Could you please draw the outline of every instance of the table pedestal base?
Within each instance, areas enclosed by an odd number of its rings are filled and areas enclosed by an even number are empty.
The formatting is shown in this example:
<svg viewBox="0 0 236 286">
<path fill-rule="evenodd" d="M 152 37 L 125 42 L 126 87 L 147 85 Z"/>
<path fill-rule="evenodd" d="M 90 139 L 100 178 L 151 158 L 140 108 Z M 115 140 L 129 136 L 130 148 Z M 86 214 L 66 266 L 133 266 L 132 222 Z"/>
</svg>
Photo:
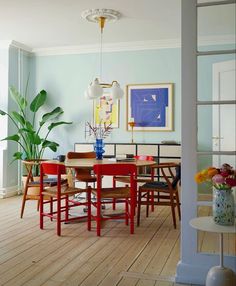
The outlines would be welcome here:
<svg viewBox="0 0 236 286">
<path fill-rule="evenodd" d="M 219 266 L 215 266 L 210 269 L 207 275 L 206 282 L 206 286 L 229 286 L 236 285 L 236 278 L 235 274 L 231 269 Z"/>
</svg>

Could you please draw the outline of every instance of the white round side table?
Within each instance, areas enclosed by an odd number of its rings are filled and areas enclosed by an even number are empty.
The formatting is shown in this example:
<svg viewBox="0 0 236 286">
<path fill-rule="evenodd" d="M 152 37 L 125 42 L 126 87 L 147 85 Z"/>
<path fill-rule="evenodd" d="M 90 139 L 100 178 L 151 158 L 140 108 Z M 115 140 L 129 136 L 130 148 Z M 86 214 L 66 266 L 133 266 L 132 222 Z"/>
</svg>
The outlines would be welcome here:
<svg viewBox="0 0 236 286">
<path fill-rule="evenodd" d="M 193 219 L 189 222 L 192 227 L 196 229 L 204 231 L 211 232 L 219 233 L 220 247 L 220 264 L 221 265 L 212 267 L 208 272 L 206 279 L 206 286 L 229 286 L 236 285 L 236 275 L 233 270 L 232 270 L 228 268 L 224 267 L 223 260 L 223 233 L 236 233 L 236 220 L 234 225 L 232 226 L 224 226 L 215 224 L 215 223 L 212 216 L 208 216 L 206 217 L 198 217 Z"/>
</svg>

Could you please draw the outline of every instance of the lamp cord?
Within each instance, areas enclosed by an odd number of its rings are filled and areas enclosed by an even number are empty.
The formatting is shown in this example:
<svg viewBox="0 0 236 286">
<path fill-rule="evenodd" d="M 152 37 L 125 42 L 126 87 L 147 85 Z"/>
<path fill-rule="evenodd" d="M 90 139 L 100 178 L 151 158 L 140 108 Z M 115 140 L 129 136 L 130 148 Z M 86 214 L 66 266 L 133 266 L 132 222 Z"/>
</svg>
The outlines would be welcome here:
<svg viewBox="0 0 236 286">
<path fill-rule="evenodd" d="M 103 57 L 102 59 L 103 47 L 103 31 L 101 28 L 100 43 L 100 82 L 102 82 L 102 61 Z"/>
</svg>

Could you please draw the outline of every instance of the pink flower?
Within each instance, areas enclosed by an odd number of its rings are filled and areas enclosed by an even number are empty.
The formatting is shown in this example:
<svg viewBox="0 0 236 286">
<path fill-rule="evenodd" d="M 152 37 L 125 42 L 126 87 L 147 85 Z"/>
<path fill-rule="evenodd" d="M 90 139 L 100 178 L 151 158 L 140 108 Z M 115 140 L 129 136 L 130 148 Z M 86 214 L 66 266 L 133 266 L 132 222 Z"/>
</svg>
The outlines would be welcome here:
<svg viewBox="0 0 236 286">
<path fill-rule="evenodd" d="M 213 183 L 217 184 L 221 184 L 225 182 L 225 180 L 223 176 L 219 174 L 216 174 L 215 177 L 214 175 L 212 179 Z"/>
<path fill-rule="evenodd" d="M 236 186 L 236 179 L 230 178 L 226 178 L 226 184 L 227 184 L 231 187 L 232 187 Z"/>
</svg>

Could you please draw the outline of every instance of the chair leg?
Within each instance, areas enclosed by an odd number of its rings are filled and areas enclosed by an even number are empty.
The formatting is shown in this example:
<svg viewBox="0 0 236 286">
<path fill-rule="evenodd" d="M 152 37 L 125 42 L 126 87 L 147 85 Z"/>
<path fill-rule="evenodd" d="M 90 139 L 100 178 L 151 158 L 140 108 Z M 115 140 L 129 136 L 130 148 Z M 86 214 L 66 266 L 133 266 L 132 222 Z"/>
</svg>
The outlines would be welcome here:
<svg viewBox="0 0 236 286">
<path fill-rule="evenodd" d="M 176 229 L 176 221 L 175 211 L 175 207 L 174 203 L 175 205 L 173 193 L 170 193 L 170 199 L 171 209 L 173 221 L 174 228 Z"/>
<path fill-rule="evenodd" d="M 141 192 L 139 189 L 138 194 L 138 198 L 137 213 L 137 226 L 141 225 L 140 224 L 140 218 L 141 204 Z"/>
<path fill-rule="evenodd" d="M 135 198 L 131 198 L 130 201 L 130 213 L 129 211 L 130 217 L 130 234 L 134 234 L 134 217 L 135 207 L 136 203 L 137 203 Z"/>
<path fill-rule="evenodd" d="M 52 216 L 53 213 L 53 199 L 51 196 L 50 201 L 50 212 Z M 50 220 L 53 221 L 53 219 L 51 216 Z M 43 203 L 43 202 L 42 201 L 42 203 Z"/>
<path fill-rule="evenodd" d="M 178 215 L 180 221 L 181 219 L 181 215 L 180 204 L 178 190 L 176 193 L 176 200 Z"/>
<path fill-rule="evenodd" d="M 61 199 L 58 195 L 57 197 L 57 235 L 60 236 L 61 234 Z"/>
<path fill-rule="evenodd" d="M 147 202 L 146 207 L 146 217 L 150 216 L 149 215 L 149 209 L 150 197 L 150 193 L 151 192 L 147 191 L 146 196 L 147 199 L 146 204 Z"/>
<path fill-rule="evenodd" d="M 40 201 L 40 206 L 39 204 L 40 210 L 40 229 L 43 229 L 43 219 L 44 205 L 43 199 L 41 200 Z"/>
<path fill-rule="evenodd" d="M 154 191 L 151 191 L 151 211 L 154 212 Z"/>
<path fill-rule="evenodd" d="M 129 223 L 129 210 L 128 199 L 126 199 L 125 202 L 125 224 L 128 225 Z"/>
<path fill-rule="evenodd" d="M 115 210 L 116 210 L 116 199 L 113 198 L 112 203 L 112 209 Z M 113 188 L 117 187 L 116 186 L 116 182 L 114 178 L 113 179 Z"/>
<path fill-rule="evenodd" d="M 39 211 L 40 201 L 40 199 L 38 199 L 37 202 L 37 211 Z"/>
<path fill-rule="evenodd" d="M 69 199 L 68 195 L 66 195 L 65 200 L 65 220 L 68 221 L 69 219 L 69 202 L 68 201 Z"/>
<path fill-rule="evenodd" d="M 91 187 L 88 187 L 87 192 L 88 192 L 87 199 L 87 210 L 88 208 L 87 216 L 88 214 L 87 223 L 87 228 L 89 232 L 91 229 Z"/>
<path fill-rule="evenodd" d="M 23 218 L 24 211 L 25 207 L 25 205 L 27 198 L 28 188 L 29 187 L 25 186 L 23 197 L 22 202 L 21 212 L 21 216 L 19 217 Z"/>
<path fill-rule="evenodd" d="M 97 199 L 97 204 L 96 202 L 97 206 L 97 219 L 96 217 L 97 225 L 97 236 L 100 236 L 101 234 L 101 203 L 100 199 Z"/>
</svg>

